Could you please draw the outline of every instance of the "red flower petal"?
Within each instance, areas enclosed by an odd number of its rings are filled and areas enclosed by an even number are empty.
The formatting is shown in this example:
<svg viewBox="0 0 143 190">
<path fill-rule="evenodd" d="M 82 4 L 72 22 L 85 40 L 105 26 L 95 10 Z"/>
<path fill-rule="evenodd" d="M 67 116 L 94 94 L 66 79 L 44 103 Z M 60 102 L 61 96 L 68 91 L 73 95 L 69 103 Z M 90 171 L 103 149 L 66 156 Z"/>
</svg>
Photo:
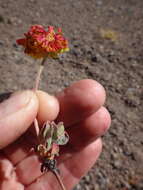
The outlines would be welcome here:
<svg viewBox="0 0 143 190">
<path fill-rule="evenodd" d="M 25 50 L 24 52 L 36 58 L 49 57 L 57 57 L 58 55 L 58 54 L 68 51 L 68 42 L 63 36 L 61 28 L 58 28 L 56 33 L 54 30 L 54 28 L 53 26 L 49 26 L 47 31 L 40 25 L 33 25 L 35 26 L 31 26 L 28 32 L 24 34 L 25 36 L 25 38 L 17 40 L 17 43 L 25 48 Z"/>
</svg>

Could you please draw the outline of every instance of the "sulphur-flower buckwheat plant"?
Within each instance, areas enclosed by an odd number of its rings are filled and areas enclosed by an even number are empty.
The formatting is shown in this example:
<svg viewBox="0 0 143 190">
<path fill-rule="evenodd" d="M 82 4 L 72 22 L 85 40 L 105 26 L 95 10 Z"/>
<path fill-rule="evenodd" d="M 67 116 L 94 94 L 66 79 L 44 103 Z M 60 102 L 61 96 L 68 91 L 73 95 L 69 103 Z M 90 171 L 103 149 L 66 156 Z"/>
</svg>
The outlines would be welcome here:
<svg viewBox="0 0 143 190">
<path fill-rule="evenodd" d="M 69 50 L 68 46 L 68 42 L 67 40 L 63 35 L 61 28 L 56 29 L 55 30 L 53 26 L 49 26 L 47 31 L 45 30 L 43 26 L 39 25 L 35 25 L 31 26 L 28 32 L 24 34 L 25 37 L 17 40 L 17 44 L 23 46 L 24 48 L 24 52 L 29 55 L 33 57 L 35 59 L 42 59 L 37 75 L 34 88 L 35 91 L 38 90 L 40 79 L 41 74 L 45 63 L 48 58 L 58 58 L 59 55 Z M 65 130 L 63 122 L 60 122 L 56 124 L 54 121 L 50 122 L 47 121 L 39 130 L 39 125 L 37 120 L 35 117 L 34 124 L 37 137 L 37 144 L 35 148 L 34 149 L 36 153 L 41 161 L 41 172 L 46 172 L 49 170 L 53 172 L 57 178 L 61 186 L 62 190 L 66 190 L 59 174 L 59 171 L 56 164 L 56 158 L 59 154 L 59 148 L 60 145 L 64 145 L 68 142 L 69 138 L 68 134 Z"/>
</svg>

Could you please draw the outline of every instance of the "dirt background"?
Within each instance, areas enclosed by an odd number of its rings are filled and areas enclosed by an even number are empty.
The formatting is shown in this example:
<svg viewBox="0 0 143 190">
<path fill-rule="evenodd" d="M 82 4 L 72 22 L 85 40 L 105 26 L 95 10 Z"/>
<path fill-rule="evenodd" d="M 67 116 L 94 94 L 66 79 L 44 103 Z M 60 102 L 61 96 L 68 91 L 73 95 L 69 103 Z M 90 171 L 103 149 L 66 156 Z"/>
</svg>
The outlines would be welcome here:
<svg viewBox="0 0 143 190">
<path fill-rule="evenodd" d="M 66 36 L 70 42 L 70 52 L 65 54 L 57 61 L 51 61 L 51 64 L 47 64 L 43 76 L 43 82 L 40 88 L 52 93 L 56 92 L 67 86 L 73 82 L 81 79 L 90 78 L 99 81 L 105 88 L 107 92 L 107 105 L 112 117 L 112 127 L 103 139 L 104 141 L 103 153 L 97 163 L 73 190 L 143 190 L 143 110 L 143 94 L 142 90 L 143 82 L 143 0 L 52 0 L 0 0 L 0 92 L 12 91 L 25 88 L 31 88 L 35 77 L 38 65 L 30 58 L 22 53 L 21 48 L 16 45 L 15 40 L 20 37 L 28 29 L 31 24 L 53 25 L 62 27 Z"/>
</svg>

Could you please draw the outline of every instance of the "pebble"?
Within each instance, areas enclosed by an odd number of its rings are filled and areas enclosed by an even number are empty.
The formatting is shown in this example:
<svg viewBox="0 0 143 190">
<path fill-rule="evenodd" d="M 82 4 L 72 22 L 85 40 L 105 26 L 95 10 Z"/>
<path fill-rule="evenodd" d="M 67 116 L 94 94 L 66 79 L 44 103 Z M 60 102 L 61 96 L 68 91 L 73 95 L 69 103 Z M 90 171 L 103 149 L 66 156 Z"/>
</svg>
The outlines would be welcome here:
<svg viewBox="0 0 143 190">
<path fill-rule="evenodd" d="M 97 58 L 98 57 L 94 56 L 92 57 L 91 58 L 92 63 L 93 62 L 97 62 Z"/>
<path fill-rule="evenodd" d="M 1 14 L 0 16 L 0 23 L 3 23 L 4 22 L 4 18 Z"/>
</svg>

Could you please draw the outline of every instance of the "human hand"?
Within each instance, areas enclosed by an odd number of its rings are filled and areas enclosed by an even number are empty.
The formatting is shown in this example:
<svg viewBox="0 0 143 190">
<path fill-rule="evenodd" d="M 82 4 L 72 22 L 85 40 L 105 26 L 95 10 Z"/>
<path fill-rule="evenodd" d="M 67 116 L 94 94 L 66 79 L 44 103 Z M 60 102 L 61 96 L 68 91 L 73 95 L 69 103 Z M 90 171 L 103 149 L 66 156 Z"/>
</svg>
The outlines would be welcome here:
<svg viewBox="0 0 143 190">
<path fill-rule="evenodd" d="M 29 150 L 33 147 L 36 142 L 30 126 L 33 122 L 37 114 L 38 121 L 41 125 L 44 121 L 50 120 L 63 121 L 70 137 L 70 141 L 65 147 L 61 147 L 61 153 L 58 159 L 58 167 L 61 173 L 61 177 L 67 189 L 68 190 L 72 189 L 74 185 L 78 183 L 79 179 L 93 166 L 100 154 L 102 149 L 102 142 L 100 138 L 110 126 L 111 121 L 110 116 L 106 108 L 103 107 L 105 99 L 105 92 L 102 86 L 98 83 L 92 80 L 86 79 L 75 83 L 60 93 L 55 97 L 51 96 L 44 92 L 38 90 L 37 95 L 31 91 L 25 91 L 22 93 L 17 93 L 0 104 L 0 183 L 0 189 L 3 190 L 56 190 L 60 189 L 59 185 L 55 177 L 51 172 L 41 173 L 39 159 L 35 153 L 30 154 Z"/>
</svg>

